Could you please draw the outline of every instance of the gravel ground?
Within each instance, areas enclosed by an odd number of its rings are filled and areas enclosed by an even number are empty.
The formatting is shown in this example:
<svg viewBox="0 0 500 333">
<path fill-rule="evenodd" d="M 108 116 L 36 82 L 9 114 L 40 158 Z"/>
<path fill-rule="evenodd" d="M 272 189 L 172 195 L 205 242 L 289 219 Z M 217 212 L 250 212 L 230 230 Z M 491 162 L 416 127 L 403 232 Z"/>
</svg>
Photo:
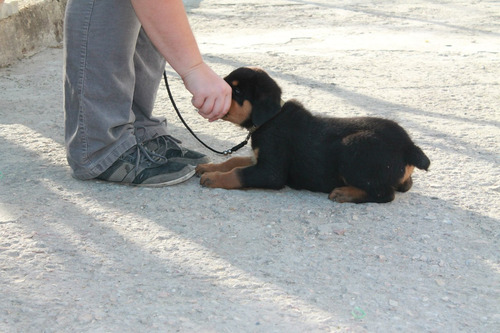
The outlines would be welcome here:
<svg viewBox="0 0 500 333">
<path fill-rule="evenodd" d="M 0 71 L 0 332 L 474 332 L 500 332 L 500 275 L 499 254 L 500 186 L 500 4 L 495 1 L 392 1 L 280 0 L 222 1 L 187 1 L 190 20 L 205 58 L 221 76 L 242 65 L 260 66 L 269 72 L 283 88 L 285 98 L 297 98 L 315 113 L 336 116 L 381 116 L 401 122 L 432 162 L 429 172 L 416 171 L 413 188 L 388 204 L 341 204 L 330 202 L 325 194 L 291 190 L 211 190 L 200 187 L 196 178 L 172 187 L 156 189 L 127 187 L 72 179 L 64 156 L 62 99 L 62 48 L 49 49 Z M 188 94 L 172 70 L 168 69 L 177 103 L 194 130 L 210 144 L 224 150 L 243 140 L 247 133 L 226 122 L 207 123 L 193 111 Z M 155 113 L 168 117 L 170 132 L 188 146 L 205 152 L 176 119 L 164 90 L 159 91 Z M 214 162 L 226 157 L 210 156 Z M 249 154 L 248 147 L 237 155 Z"/>
</svg>

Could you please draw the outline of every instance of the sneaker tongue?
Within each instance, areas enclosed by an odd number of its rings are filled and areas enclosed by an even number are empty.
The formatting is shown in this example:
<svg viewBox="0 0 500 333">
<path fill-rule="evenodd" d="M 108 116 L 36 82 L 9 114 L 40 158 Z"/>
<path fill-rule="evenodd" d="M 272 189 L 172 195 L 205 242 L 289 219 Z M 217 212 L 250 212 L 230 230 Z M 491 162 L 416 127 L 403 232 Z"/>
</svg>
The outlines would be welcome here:
<svg viewBox="0 0 500 333">
<path fill-rule="evenodd" d="M 159 148 L 161 148 L 162 147 L 158 144 L 157 139 L 152 139 L 154 140 L 150 140 L 145 143 L 144 144 L 145 148 L 152 152 L 154 152 Z"/>
</svg>

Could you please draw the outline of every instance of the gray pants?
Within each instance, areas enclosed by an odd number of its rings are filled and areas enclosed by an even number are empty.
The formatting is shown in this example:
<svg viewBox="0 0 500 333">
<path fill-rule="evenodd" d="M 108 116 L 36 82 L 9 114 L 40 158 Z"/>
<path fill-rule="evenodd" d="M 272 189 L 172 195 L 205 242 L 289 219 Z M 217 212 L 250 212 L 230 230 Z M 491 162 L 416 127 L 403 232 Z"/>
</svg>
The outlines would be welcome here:
<svg viewBox="0 0 500 333">
<path fill-rule="evenodd" d="M 166 133 L 166 119 L 152 117 L 152 113 L 157 91 L 165 65 L 165 60 L 152 44 L 142 28 L 129 0 L 69 0 L 66 9 L 64 45 L 64 89 L 65 135 L 67 158 L 76 178 L 83 179 L 90 179 L 99 175 L 115 162 L 119 156 L 138 143 Z"/>
</svg>

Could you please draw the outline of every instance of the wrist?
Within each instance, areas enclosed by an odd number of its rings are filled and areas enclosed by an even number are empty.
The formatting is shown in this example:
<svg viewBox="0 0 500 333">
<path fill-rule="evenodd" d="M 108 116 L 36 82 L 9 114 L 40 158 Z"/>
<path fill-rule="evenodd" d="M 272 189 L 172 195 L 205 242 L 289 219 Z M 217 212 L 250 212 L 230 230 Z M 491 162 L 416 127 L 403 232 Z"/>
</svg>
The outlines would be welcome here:
<svg viewBox="0 0 500 333">
<path fill-rule="evenodd" d="M 187 70 L 180 73 L 179 74 L 182 80 L 185 81 L 191 76 L 202 70 L 202 68 L 206 66 L 206 64 L 202 61 L 190 67 Z"/>
</svg>

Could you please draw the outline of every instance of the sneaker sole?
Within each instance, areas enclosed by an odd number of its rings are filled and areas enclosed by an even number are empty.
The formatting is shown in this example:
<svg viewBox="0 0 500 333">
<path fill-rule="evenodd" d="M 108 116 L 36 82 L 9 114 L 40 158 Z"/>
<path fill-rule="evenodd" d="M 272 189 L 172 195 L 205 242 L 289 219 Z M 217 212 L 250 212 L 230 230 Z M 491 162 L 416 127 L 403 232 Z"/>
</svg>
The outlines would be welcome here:
<svg viewBox="0 0 500 333">
<path fill-rule="evenodd" d="M 143 183 L 139 184 L 129 183 L 131 184 L 124 184 L 127 185 L 138 187 L 162 187 L 175 185 L 186 181 L 193 177 L 195 175 L 196 171 L 194 169 L 190 171 L 190 172 L 183 176 L 172 180 L 160 183 L 146 184 Z"/>
<path fill-rule="evenodd" d="M 90 179 L 100 183 L 113 184 L 126 186 L 141 187 L 149 187 L 154 188 L 159 187 L 163 187 L 175 185 L 186 181 L 193 177 L 195 175 L 196 171 L 193 169 L 188 173 L 181 177 L 168 181 L 160 183 L 144 184 L 145 183 L 138 184 L 132 183 L 128 183 L 109 181 L 93 178 L 95 179 Z"/>
</svg>

